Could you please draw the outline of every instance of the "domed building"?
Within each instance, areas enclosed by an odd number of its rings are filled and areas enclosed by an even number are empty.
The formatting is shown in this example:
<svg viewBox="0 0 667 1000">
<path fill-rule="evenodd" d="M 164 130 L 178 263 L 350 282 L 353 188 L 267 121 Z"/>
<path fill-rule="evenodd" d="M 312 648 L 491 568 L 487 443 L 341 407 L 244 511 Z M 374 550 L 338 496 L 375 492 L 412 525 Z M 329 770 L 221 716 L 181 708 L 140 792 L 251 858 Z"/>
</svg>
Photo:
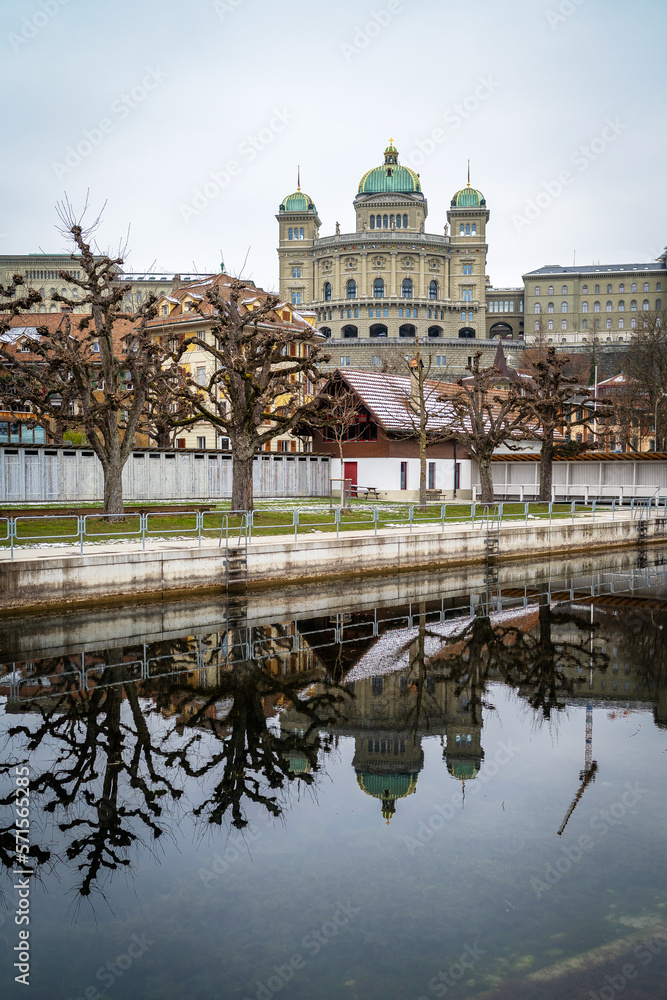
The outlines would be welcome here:
<svg viewBox="0 0 667 1000">
<path fill-rule="evenodd" d="M 320 236 L 320 221 L 313 199 L 299 189 L 285 198 L 278 211 L 279 234 L 280 294 L 288 303 L 316 312 L 317 326 L 330 341 L 331 361 L 328 367 L 378 368 L 419 338 L 421 352 L 432 355 L 434 368 L 464 368 L 475 349 L 481 349 L 491 364 L 497 344 L 486 331 L 492 327 L 487 318 L 487 225 L 490 215 L 484 195 L 469 184 L 454 193 L 441 234 L 426 233 L 428 206 L 419 173 L 400 163 L 398 150 L 391 139 L 380 163 L 362 174 L 353 203 L 356 219 L 355 232 L 342 233 L 337 222 L 335 235 Z M 505 323 L 493 332 L 516 338 L 508 345 L 511 361 L 517 360 L 523 347 L 518 324 Z"/>
</svg>

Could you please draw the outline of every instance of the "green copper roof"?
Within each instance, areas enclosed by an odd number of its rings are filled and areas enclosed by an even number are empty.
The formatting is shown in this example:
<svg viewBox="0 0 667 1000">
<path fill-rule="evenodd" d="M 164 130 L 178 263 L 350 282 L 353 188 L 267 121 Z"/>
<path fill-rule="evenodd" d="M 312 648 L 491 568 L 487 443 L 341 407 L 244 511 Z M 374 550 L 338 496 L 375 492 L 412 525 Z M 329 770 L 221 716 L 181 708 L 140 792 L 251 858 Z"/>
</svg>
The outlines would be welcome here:
<svg viewBox="0 0 667 1000">
<path fill-rule="evenodd" d="M 359 787 L 368 794 L 379 799 L 393 801 L 413 793 L 416 787 L 416 775 L 404 774 L 373 774 L 365 772 L 357 771 L 357 779 Z"/>
<path fill-rule="evenodd" d="M 309 196 L 299 190 L 287 196 L 281 204 L 279 210 L 282 212 L 302 212 L 311 211 L 316 212 L 316 208 Z"/>
<path fill-rule="evenodd" d="M 479 190 L 469 187 L 459 190 L 453 197 L 451 203 L 451 207 L 486 207 L 486 201 L 482 193 Z"/>
<path fill-rule="evenodd" d="M 450 774 L 458 780 L 473 780 L 480 771 L 473 761 L 467 760 L 454 760 L 448 762 L 447 766 Z"/>
<path fill-rule="evenodd" d="M 421 187 L 418 175 L 409 168 L 398 164 L 398 151 L 391 141 L 384 151 L 384 164 L 368 171 L 362 176 L 357 193 L 364 194 L 393 193 L 406 193 L 421 192 Z"/>
</svg>

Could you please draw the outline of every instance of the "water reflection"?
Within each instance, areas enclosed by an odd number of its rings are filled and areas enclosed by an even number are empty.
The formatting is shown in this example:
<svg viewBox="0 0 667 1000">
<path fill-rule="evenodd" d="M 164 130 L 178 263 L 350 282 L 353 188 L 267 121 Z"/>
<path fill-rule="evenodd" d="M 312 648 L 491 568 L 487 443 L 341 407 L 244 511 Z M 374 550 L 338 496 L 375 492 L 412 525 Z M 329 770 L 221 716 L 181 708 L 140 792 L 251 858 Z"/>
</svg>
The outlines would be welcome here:
<svg viewBox="0 0 667 1000">
<path fill-rule="evenodd" d="M 174 830 L 187 812 L 204 825 L 246 827 L 248 807 L 259 807 L 274 819 L 283 815 L 294 782 L 313 787 L 341 737 L 354 739 L 353 767 L 359 792 L 378 801 L 378 814 L 389 824 L 403 800 L 417 794 L 426 737 L 440 738 L 443 766 L 465 795 L 466 782 L 474 781 L 484 766 L 483 728 L 486 714 L 494 712 L 493 685 L 502 684 L 516 692 L 536 723 L 554 719 L 567 705 L 582 702 L 592 710 L 606 705 L 620 713 L 636 702 L 653 704 L 657 724 L 666 725 L 665 652 L 662 631 L 667 603 L 654 592 L 666 584 L 662 567 L 636 578 L 570 581 L 568 589 L 509 589 L 413 604 L 258 624 L 249 621 L 247 606 L 230 607 L 223 625 L 216 631 L 161 641 L 4 664 L 1 689 L 9 718 L 2 774 L 9 778 L 15 766 L 30 762 L 32 799 L 41 806 L 42 830 L 36 824 L 30 853 L 34 866 L 75 871 L 78 896 L 101 892 L 115 872 L 129 869 L 138 852 Z M 565 823 L 597 772 L 588 731 L 581 782 Z M 11 825 L 4 825 L 0 841 L 1 861 L 9 870 L 15 860 Z M 47 818 L 60 833 L 54 845 Z"/>
</svg>

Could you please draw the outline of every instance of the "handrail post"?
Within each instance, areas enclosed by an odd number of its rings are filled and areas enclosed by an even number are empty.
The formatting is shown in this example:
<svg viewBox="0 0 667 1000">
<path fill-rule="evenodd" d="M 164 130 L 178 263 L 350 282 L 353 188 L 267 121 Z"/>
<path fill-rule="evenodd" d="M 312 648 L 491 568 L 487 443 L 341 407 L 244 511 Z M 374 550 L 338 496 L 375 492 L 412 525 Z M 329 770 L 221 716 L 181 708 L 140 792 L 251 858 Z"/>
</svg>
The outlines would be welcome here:
<svg viewBox="0 0 667 1000">
<path fill-rule="evenodd" d="M 142 550 L 145 554 L 146 546 L 147 519 L 147 513 L 139 514 L 140 520 L 140 532 L 142 539 Z"/>
<path fill-rule="evenodd" d="M 446 519 L 446 509 L 447 505 L 446 503 L 442 505 L 441 506 L 442 527 L 443 533 Z"/>
<path fill-rule="evenodd" d="M 335 516 L 336 531 L 336 535 L 337 539 L 339 538 L 340 520 L 340 512 L 341 508 L 337 506 L 334 510 Z"/>
<path fill-rule="evenodd" d="M 575 509 L 576 501 L 572 499 L 571 504 L 571 522 L 573 525 L 574 521 Z"/>
<path fill-rule="evenodd" d="M 549 520 L 550 530 L 552 526 L 553 500 L 549 502 Z"/>
<path fill-rule="evenodd" d="M 378 527 L 378 509 L 375 505 L 373 508 L 374 536 L 377 537 Z"/>
<path fill-rule="evenodd" d="M 615 519 L 615 511 L 616 497 L 612 498 L 612 521 L 616 520 Z"/>
<path fill-rule="evenodd" d="M 527 528 L 529 502 L 525 502 L 524 504 L 525 510 L 525 524 Z"/>
<path fill-rule="evenodd" d="M 10 557 L 13 562 L 14 550 L 14 539 L 16 536 L 16 518 L 9 517 L 9 525 L 10 545 L 11 555 Z"/>
<path fill-rule="evenodd" d="M 78 521 L 78 531 L 80 538 L 80 554 L 83 555 L 83 541 L 85 530 L 85 523 L 86 515 L 79 515 L 77 519 Z"/>
<path fill-rule="evenodd" d="M 294 541 L 297 542 L 298 531 L 299 519 L 299 509 L 297 508 L 293 510 L 293 517 L 294 537 Z"/>
<path fill-rule="evenodd" d="M 413 524 L 414 508 L 412 504 L 409 507 L 409 516 L 410 530 L 410 534 L 412 534 Z"/>
<path fill-rule="evenodd" d="M 475 512 L 476 504 L 471 502 L 470 508 L 472 517 L 472 528 L 474 528 L 475 524 Z"/>
<path fill-rule="evenodd" d="M 202 511 L 198 511 L 196 514 L 197 527 L 198 533 L 198 547 L 201 548 L 202 534 L 202 528 L 203 516 L 204 516 Z"/>
</svg>

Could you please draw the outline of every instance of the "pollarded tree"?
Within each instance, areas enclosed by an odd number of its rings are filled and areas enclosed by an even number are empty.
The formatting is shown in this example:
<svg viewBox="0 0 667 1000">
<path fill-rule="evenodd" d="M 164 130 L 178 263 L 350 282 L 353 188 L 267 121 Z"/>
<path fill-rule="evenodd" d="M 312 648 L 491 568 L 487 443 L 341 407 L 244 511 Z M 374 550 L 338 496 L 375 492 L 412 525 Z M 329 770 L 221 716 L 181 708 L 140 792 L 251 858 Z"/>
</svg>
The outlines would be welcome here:
<svg viewBox="0 0 667 1000">
<path fill-rule="evenodd" d="M 314 401 L 306 396 L 307 383 L 316 384 L 320 378 L 318 365 L 329 360 L 320 343 L 318 334 L 306 321 L 294 316 L 290 319 L 282 318 L 279 297 L 249 286 L 241 280 L 221 275 L 205 289 L 204 299 L 193 308 L 206 323 L 206 330 L 184 340 L 175 355 L 176 360 L 187 359 L 186 353 L 191 345 L 204 352 L 210 362 L 204 383 L 187 389 L 182 396 L 195 412 L 189 423 L 205 421 L 220 429 L 230 439 L 233 472 L 232 510 L 249 511 L 253 506 L 253 459 L 263 444 L 293 429 L 316 409 Z"/>
<path fill-rule="evenodd" d="M 481 487 L 481 501 L 487 503 L 493 502 L 494 491 L 490 460 L 497 448 L 504 445 L 513 450 L 519 449 L 521 440 L 536 438 L 536 434 L 528 417 L 526 404 L 517 385 L 510 382 L 507 388 L 497 389 L 500 371 L 495 366 L 480 368 L 481 351 L 477 351 L 471 364 L 467 366 L 468 376 L 459 378 L 453 388 L 442 394 L 442 400 L 448 404 L 450 420 L 449 436 L 462 443 L 469 453 L 478 463 Z"/>
<path fill-rule="evenodd" d="M 124 312 L 121 302 L 129 289 L 117 280 L 124 257 L 92 253 L 90 239 L 100 219 L 85 231 L 68 202 L 58 209 L 64 232 L 74 244 L 72 258 L 80 266 L 81 278 L 60 271 L 59 277 L 78 287 L 81 293 L 77 299 L 54 294 L 52 300 L 63 304 L 69 310 L 56 330 L 37 325 L 37 336 L 30 340 L 31 352 L 25 357 L 0 345 L 0 365 L 11 377 L 17 400 L 28 404 L 36 414 L 57 421 L 66 411 L 68 426 L 82 429 L 102 466 L 104 481 L 104 512 L 108 515 L 123 515 L 122 471 L 132 450 L 150 391 L 168 392 L 173 379 L 165 367 L 173 363 L 171 352 L 162 347 L 147 329 L 147 322 L 155 316 L 155 298 L 151 296 L 133 316 Z M 88 306 L 91 313 L 75 318 L 68 313 Z"/>
</svg>

